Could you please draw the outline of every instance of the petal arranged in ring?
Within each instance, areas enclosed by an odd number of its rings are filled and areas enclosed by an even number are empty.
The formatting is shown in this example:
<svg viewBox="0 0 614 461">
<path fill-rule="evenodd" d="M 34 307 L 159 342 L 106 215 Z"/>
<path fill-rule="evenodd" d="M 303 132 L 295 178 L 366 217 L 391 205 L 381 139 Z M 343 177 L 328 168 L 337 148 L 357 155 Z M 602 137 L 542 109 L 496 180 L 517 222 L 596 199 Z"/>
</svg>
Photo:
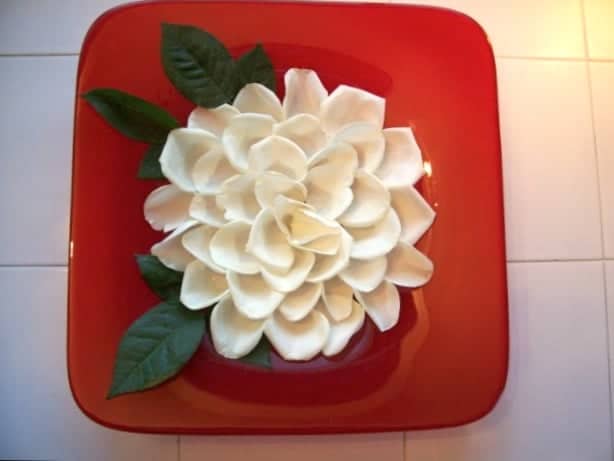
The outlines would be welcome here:
<svg viewBox="0 0 614 461">
<path fill-rule="evenodd" d="M 384 255 L 391 251 L 396 245 L 399 240 L 401 229 L 401 225 L 398 216 L 391 208 L 381 220 L 372 226 L 363 228 L 346 228 L 354 240 L 350 254 L 352 258 L 364 260 L 373 258 Z"/>
<path fill-rule="evenodd" d="M 343 320 L 351 314 L 352 310 L 353 291 L 351 287 L 339 278 L 337 277 L 324 282 L 323 294 L 322 298 L 326 307 L 326 308 L 332 319 L 339 321 Z"/>
<path fill-rule="evenodd" d="M 286 293 L 296 290 L 304 283 L 306 278 L 314 264 L 315 260 L 315 254 L 306 251 L 296 250 L 294 252 L 295 255 L 293 264 L 289 269 L 282 273 L 276 272 L 275 269 L 271 270 L 270 265 L 271 260 L 267 263 L 262 263 L 261 275 L 265 280 L 274 290 Z"/>
<path fill-rule="evenodd" d="M 343 142 L 349 144 L 356 150 L 358 157 L 358 167 L 369 172 L 374 172 L 379 166 L 384 158 L 385 144 L 385 139 L 381 129 L 373 124 L 364 122 L 359 122 L 348 125 L 339 131 L 334 138 L 334 142 Z"/>
<path fill-rule="evenodd" d="M 387 266 L 387 256 L 380 256 L 367 260 L 359 260 L 351 259 L 347 267 L 339 273 L 339 277 L 355 290 L 365 292 L 369 292 L 375 289 L 383 281 L 386 274 Z M 391 252 L 388 257 L 393 253 Z"/>
<path fill-rule="evenodd" d="M 285 89 L 285 97 L 283 103 L 283 108 L 285 116 L 289 118 L 298 114 L 310 114 L 318 116 L 320 112 L 320 106 L 329 94 L 322 84 L 316 72 L 312 70 L 292 68 L 287 71 L 284 77 Z"/>
<path fill-rule="evenodd" d="M 209 247 L 211 256 L 214 262 L 223 269 L 244 274 L 254 274 L 260 271 L 260 265 L 254 256 L 246 251 L 246 247 L 251 227 L 247 224 L 239 221 L 235 221 L 227 224 L 218 229 L 211 239 Z"/>
<path fill-rule="evenodd" d="M 221 191 L 222 185 L 225 181 L 239 173 L 230 163 L 227 158 L 222 147 L 212 149 L 200 158 L 195 164 L 192 174 L 193 181 L 196 189 L 199 193 L 211 195 L 217 194 Z"/>
<path fill-rule="evenodd" d="M 340 142 L 336 142 L 323 149 L 309 159 L 309 174 L 313 176 L 319 174 L 323 171 L 327 173 L 332 171 L 337 174 L 336 182 L 340 183 L 346 186 L 350 186 L 354 180 L 354 176 L 358 166 L 358 155 L 355 149 L 349 144 Z"/>
<path fill-rule="evenodd" d="M 431 260 L 413 246 L 401 242 L 387 255 L 388 267 L 386 274 L 386 279 L 396 285 L 415 288 L 426 284 L 430 279 L 433 273 L 433 264 Z"/>
<path fill-rule="evenodd" d="M 274 200 L 278 195 L 282 195 L 293 200 L 301 202 L 307 197 L 307 189 L 301 182 L 291 179 L 281 173 L 273 172 L 265 172 L 256 179 L 254 191 L 256 199 L 262 208 L 272 208 L 274 205 Z"/>
<path fill-rule="evenodd" d="M 168 232 L 176 228 L 189 218 L 189 208 L 192 198 L 192 194 L 184 192 L 173 184 L 165 185 L 153 190 L 146 199 L 144 205 L 144 214 L 147 221 L 153 229 Z"/>
<path fill-rule="evenodd" d="M 430 227 L 435 219 L 435 212 L 414 187 L 408 186 L 408 187 L 397 189 L 391 191 L 391 202 L 392 206 L 398 215 L 401 223 L 401 241 L 411 245 L 417 242 Z"/>
<path fill-rule="evenodd" d="M 180 296 L 181 303 L 191 310 L 196 310 L 204 308 L 215 303 L 228 293 L 228 287 L 225 276 L 211 270 L 199 260 L 193 260 L 186 268 L 182 281 Z"/>
<path fill-rule="evenodd" d="M 199 223 L 189 220 L 178 227 L 161 241 L 155 244 L 151 248 L 151 254 L 157 257 L 168 268 L 178 271 L 184 271 L 187 265 L 195 259 L 184 247 L 182 243 L 182 237 L 185 232 Z"/>
<path fill-rule="evenodd" d="M 260 172 L 275 171 L 295 180 L 302 180 L 305 176 L 307 172 L 307 160 L 304 153 L 300 147 L 291 141 L 280 136 L 274 135 L 266 138 L 252 145 L 248 154 L 248 168 L 254 172 Z"/>
<path fill-rule="evenodd" d="M 274 134 L 289 139 L 300 147 L 308 158 L 313 155 L 325 146 L 326 142 L 326 136 L 324 132 L 321 128 L 320 122 L 318 118 L 312 115 L 306 114 L 298 114 L 274 126 Z"/>
<path fill-rule="evenodd" d="M 207 266 L 213 271 L 219 273 L 225 273 L 225 269 L 215 263 L 211 255 L 210 248 L 210 243 L 213 236 L 217 230 L 216 228 L 204 225 L 200 225 L 192 228 L 183 234 L 182 241 L 184 248 L 196 258 Z"/>
<path fill-rule="evenodd" d="M 323 313 L 328 319 L 330 327 L 330 331 L 325 345 L 322 351 L 323 355 L 328 356 L 336 355 L 346 347 L 353 335 L 360 331 L 364 323 L 365 317 L 365 313 L 363 307 L 358 303 L 352 300 L 352 309 L 350 315 L 343 320 L 339 321 L 335 321 L 326 310 L 322 303 L 317 306 L 317 310 Z"/>
<path fill-rule="evenodd" d="M 329 134 L 333 134 L 337 132 L 346 125 L 357 122 L 370 122 L 380 129 L 382 129 L 384 120 L 385 108 L 385 99 L 363 90 L 345 85 L 340 85 L 322 102 L 320 115 L 324 130 Z"/>
<path fill-rule="evenodd" d="M 376 176 L 361 170 L 357 170 L 354 182 L 352 185 L 353 200 L 351 204 L 339 218 L 338 221 L 343 225 L 347 227 L 365 227 L 370 226 L 381 220 L 390 208 L 391 197 L 389 192 Z"/>
<path fill-rule="evenodd" d="M 299 321 L 293 322 L 287 320 L 281 313 L 277 313 L 268 320 L 265 327 L 265 334 L 280 355 L 287 360 L 310 360 L 321 351 L 326 343 L 330 329 L 329 323 L 325 316 L 320 312 L 312 310 L 309 314 Z"/>
<path fill-rule="evenodd" d="M 271 209 L 264 209 L 257 215 L 250 232 L 246 247 L 247 251 L 260 261 L 261 264 L 265 264 L 272 268 L 285 274 L 289 271 L 295 261 L 295 253 L 292 247 L 288 244 L 287 237 L 279 228 Z"/>
<path fill-rule="evenodd" d="M 273 290 L 264 280 L 260 274 L 252 275 L 244 275 L 232 272 L 228 272 L 226 276 L 231 294 L 235 305 L 241 314 L 251 319 L 263 319 L 270 316 L 284 299 L 284 294 Z"/>
<path fill-rule="evenodd" d="M 288 293 L 278 308 L 279 312 L 288 320 L 292 322 L 299 321 L 309 314 L 320 298 L 322 291 L 322 284 L 318 283 L 304 283 L 299 288 L 292 292 Z"/>
<path fill-rule="evenodd" d="M 338 251 L 332 255 L 316 255 L 316 261 L 310 273 L 307 278 L 307 281 L 312 282 L 321 282 L 332 278 L 345 268 L 349 262 L 350 258 L 350 252 L 353 241 L 352 237 L 344 230 L 340 233 L 340 245 Z"/>
<path fill-rule="evenodd" d="M 218 137 L 221 137 L 224 130 L 232 118 L 240 113 L 238 110 L 229 104 L 223 104 L 223 105 L 210 109 L 202 107 L 197 107 L 192 111 L 188 117 L 187 124 L 187 128 L 195 128 L 207 131 Z"/>
<path fill-rule="evenodd" d="M 400 313 L 400 298 L 397 288 L 391 283 L 387 281 L 383 281 L 376 289 L 368 293 L 359 292 L 355 292 L 355 296 L 380 331 L 387 331 L 396 325 L 398 321 Z"/>
<path fill-rule="evenodd" d="M 230 221 L 238 220 L 243 221 L 248 223 L 252 223 L 259 212 L 261 208 L 255 195 L 255 186 L 258 175 L 247 173 L 233 177 L 223 183 L 222 189 L 220 194 L 216 196 L 217 206 L 225 209 L 225 218 Z"/>
<path fill-rule="evenodd" d="M 189 213 L 191 218 L 205 224 L 215 227 L 220 227 L 228 222 L 224 216 L 224 210 L 218 206 L 216 197 L 212 196 L 194 195 L 190 204 Z"/>
<path fill-rule="evenodd" d="M 283 120 L 283 113 L 281 104 L 275 93 L 265 86 L 259 83 L 250 83 L 241 88 L 232 105 L 242 113 L 254 113 L 268 115 L 278 121 Z"/>
<path fill-rule="evenodd" d="M 252 145 L 272 134 L 273 128 L 275 121 L 271 116 L 251 113 L 237 115 L 231 119 L 222 136 L 222 142 L 229 161 L 236 170 L 245 171 L 248 166 L 248 151 Z"/>
<path fill-rule="evenodd" d="M 389 128 L 383 130 L 383 135 L 385 139 L 385 153 L 382 161 L 375 173 L 388 188 L 392 188 L 415 184 L 422 176 L 424 171 L 421 152 L 411 128 Z"/>
</svg>

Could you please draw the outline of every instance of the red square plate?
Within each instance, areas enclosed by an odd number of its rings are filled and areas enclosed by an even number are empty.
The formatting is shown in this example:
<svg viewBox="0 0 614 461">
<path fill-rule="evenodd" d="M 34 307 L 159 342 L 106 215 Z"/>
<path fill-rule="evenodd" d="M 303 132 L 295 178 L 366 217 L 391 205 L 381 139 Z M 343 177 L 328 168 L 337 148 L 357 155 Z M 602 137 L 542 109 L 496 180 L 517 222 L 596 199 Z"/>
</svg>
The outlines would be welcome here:
<svg viewBox="0 0 614 461">
<path fill-rule="evenodd" d="M 315 3 L 165 1 L 124 6 L 107 12 L 93 24 L 86 38 L 79 62 L 77 95 L 99 86 L 121 89 L 163 106 L 184 122 L 192 106 L 167 81 L 160 62 L 160 26 L 162 22 L 191 24 L 212 32 L 236 54 L 261 41 L 272 59 L 281 85 L 281 76 L 290 67 L 315 68 L 330 91 L 341 82 L 363 88 L 387 98 L 386 126 L 413 126 L 430 172 L 419 186 L 438 214 L 435 224 L 419 245 L 435 263 L 435 276 L 424 289 L 402 292 L 402 317 L 395 329 L 381 335 L 369 321 L 343 354 L 330 360 L 320 357 L 304 364 L 289 364 L 274 356 L 272 371 L 260 370 L 215 356 L 207 339 L 179 377 L 153 391 L 106 400 L 117 344 L 127 326 L 157 301 L 139 277 L 132 255 L 146 252 L 161 235 L 149 229 L 142 216 L 143 199 L 159 183 L 136 180 L 135 173 L 146 146 L 130 141 L 115 132 L 81 99 L 76 100 L 68 332 L 69 379 L 75 399 L 86 414 L 102 424 L 124 430 L 171 433 L 311 433 L 403 430 L 457 425 L 477 419 L 492 408 L 503 389 L 507 373 L 508 333 L 501 163 L 495 67 L 492 50 L 482 29 L 469 17 L 444 9 L 394 5 Z"/>
</svg>

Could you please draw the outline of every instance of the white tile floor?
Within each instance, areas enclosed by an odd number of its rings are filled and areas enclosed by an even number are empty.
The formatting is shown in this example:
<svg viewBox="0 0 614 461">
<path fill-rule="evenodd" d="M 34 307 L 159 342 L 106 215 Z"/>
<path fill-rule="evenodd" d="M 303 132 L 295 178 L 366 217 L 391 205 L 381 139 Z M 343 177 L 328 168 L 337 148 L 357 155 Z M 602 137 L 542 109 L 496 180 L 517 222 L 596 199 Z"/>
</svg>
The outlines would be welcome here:
<svg viewBox="0 0 614 461">
<path fill-rule="evenodd" d="M 4 295 L 0 328 L 0 414 L 0 459 L 115 460 L 143 459 L 160 460 L 234 459 L 271 460 L 335 459 L 403 461 L 604 461 L 613 459 L 609 357 L 614 357 L 614 53 L 614 0 L 431 0 L 433 4 L 460 9 L 476 18 L 488 32 L 497 55 L 503 144 L 510 293 L 511 357 L 509 383 L 496 409 L 482 421 L 460 428 L 436 431 L 349 436 L 292 437 L 172 437 L 125 434 L 97 427 L 78 412 L 68 392 L 65 370 L 65 318 L 66 252 L 74 80 L 80 43 L 89 23 L 102 11 L 122 2 L 118 0 L 0 0 L 0 100 L 3 104 L 0 127 L 0 242 L 0 290 Z"/>
</svg>

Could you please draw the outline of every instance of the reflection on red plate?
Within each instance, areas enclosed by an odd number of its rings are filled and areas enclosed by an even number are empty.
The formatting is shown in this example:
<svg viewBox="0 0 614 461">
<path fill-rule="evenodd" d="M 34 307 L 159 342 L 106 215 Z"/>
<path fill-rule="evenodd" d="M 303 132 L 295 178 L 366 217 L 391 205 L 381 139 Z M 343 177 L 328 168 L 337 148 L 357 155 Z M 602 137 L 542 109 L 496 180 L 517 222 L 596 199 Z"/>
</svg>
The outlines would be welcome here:
<svg viewBox="0 0 614 461">
<path fill-rule="evenodd" d="M 189 23 L 209 30 L 237 54 L 260 41 L 271 57 L 278 77 L 279 95 L 283 97 L 283 73 L 290 67 L 315 68 L 330 91 L 342 83 L 364 88 L 387 98 L 386 126 L 412 126 L 433 172 L 419 183 L 422 192 L 438 213 L 435 224 L 418 246 L 433 259 L 436 269 L 432 281 L 421 290 L 401 290 L 402 314 L 398 326 L 382 335 L 369 321 L 343 354 L 333 358 L 319 357 L 307 363 L 287 363 L 274 355 L 272 372 L 218 358 L 207 339 L 179 377 L 152 391 L 105 401 L 117 345 L 127 326 L 157 301 L 139 277 L 132 255 L 146 252 L 162 235 L 149 229 L 142 216 L 143 200 L 159 182 L 138 181 L 134 176 L 145 146 L 128 140 L 112 130 L 78 97 L 76 102 L 74 156 L 68 332 L 69 375 L 74 397 L 83 411 L 98 422 L 119 429 L 152 432 L 210 433 L 304 433 L 400 430 L 448 426 L 468 422 L 489 412 L 503 389 L 507 370 L 507 310 L 501 167 L 494 59 L 485 35 L 472 19 L 448 10 L 409 6 L 307 3 L 162 1 L 124 6 L 110 11 L 94 23 L 84 42 L 79 68 L 77 95 L 95 87 L 115 87 L 163 105 L 184 123 L 192 106 L 166 80 L 159 61 L 160 22 Z"/>
</svg>

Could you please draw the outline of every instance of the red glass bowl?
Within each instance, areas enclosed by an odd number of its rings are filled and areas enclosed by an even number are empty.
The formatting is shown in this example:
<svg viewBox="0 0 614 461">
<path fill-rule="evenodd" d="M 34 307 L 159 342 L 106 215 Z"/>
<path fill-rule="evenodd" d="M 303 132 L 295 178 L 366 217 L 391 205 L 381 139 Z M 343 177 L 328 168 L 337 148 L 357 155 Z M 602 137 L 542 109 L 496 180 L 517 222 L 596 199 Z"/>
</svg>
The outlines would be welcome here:
<svg viewBox="0 0 614 461">
<path fill-rule="evenodd" d="M 79 63 L 75 117 L 68 324 L 68 358 L 70 383 L 76 402 L 89 417 L 104 425 L 123 430 L 168 433 L 316 433 L 403 430 L 449 426 L 470 422 L 490 411 L 505 385 L 508 359 L 508 331 L 501 163 L 495 67 L 492 51 L 484 31 L 469 17 L 444 9 L 394 5 L 315 3 L 161 1 L 123 6 L 107 12 L 94 23 L 85 39 Z M 117 345 L 126 327 L 157 301 L 140 278 L 132 255 L 145 252 L 162 236 L 148 228 L 141 213 L 145 196 L 160 183 L 136 180 L 136 170 L 146 146 L 124 138 L 108 126 L 78 95 L 97 87 L 119 88 L 161 105 L 184 122 L 192 106 L 168 83 L 160 63 L 160 24 L 164 22 L 191 24 L 204 28 L 219 38 L 236 54 L 261 42 L 273 60 L 281 90 L 283 73 L 290 67 L 315 68 L 330 91 L 340 83 L 361 87 L 387 98 L 386 126 L 412 126 L 430 168 L 418 187 L 438 213 L 435 224 L 418 245 L 436 263 L 433 280 L 421 290 L 402 290 L 402 314 L 398 326 L 382 335 L 369 321 L 342 355 L 329 359 L 320 357 L 306 363 L 287 363 L 274 355 L 272 372 L 218 358 L 207 339 L 179 377 L 151 391 L 106 400 Z"/>
</svg>

